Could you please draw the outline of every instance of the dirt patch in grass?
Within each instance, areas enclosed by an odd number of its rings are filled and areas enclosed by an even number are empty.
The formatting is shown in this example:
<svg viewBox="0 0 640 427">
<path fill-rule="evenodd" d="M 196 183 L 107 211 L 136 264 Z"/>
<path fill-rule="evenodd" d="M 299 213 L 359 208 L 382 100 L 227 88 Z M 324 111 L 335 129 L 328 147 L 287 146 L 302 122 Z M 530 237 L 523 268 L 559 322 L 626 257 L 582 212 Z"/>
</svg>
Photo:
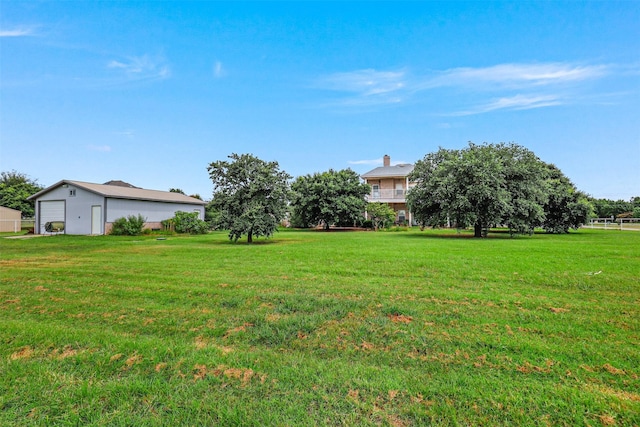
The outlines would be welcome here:
<svg viewBox="0 0 640 427">
<path fill-rule="evenodd" d="M 607 426 L 612 426 L 616 425 L 616 421 L 615 418 L 609 415 L 601 415 L 597 417 L 599 418 L 602 425 Z"/>
<path fill-rule="evenodd" d="M 237 327 L 228 329 L 224 336 L 225 338 L 232 335 L 236 334 L 240 332 L 244 332 L 250 327 L 251 327 L 255 326 L 251 323 L 246 323 L 242 325 Z"/>
<path fill-rule="evenodd" d="M 230 379 L 231 380 L 238 380 L 242 386 L 246 386 L 251 382 L 253 378 L 259 378 L 260 382 L 264 383 L 266 379 L 266 375 L 259 374 L 249 368 L 234 368 L 223 365 L 219 365 L 216 367 L 209 367 L 205 364 L 195 364 L 193 368 L 193 377 L 194 381 L 204 380 L 208 376 Z"/>
<path fill-rule="evenodd" d="M 414 317 L 400 314 L 394 314 L 388 316 L 392 322 L 397 323 L 403 323 L 407 324 L 412 322 Z"/>
<path fill-rule="evenodd" d="M 75 356 L 79 353 L 79 350 L 75 349 L 72 346 L 68 345 L 64 347 L 63 346 L 62 350 L 56 348 L 50 353 L 50 357 L 61 360 L 64 359 Z"/>
<path fill-rule="evenodd" d="M 208 340 L 205 338 L 201 336 L 197 336 L 194 340 L 194 344 L 196 349 L 200 350 L 206 348 L 208 345 Z"/>
<path fill-rule="evenodd" d="M 29 346 L 24 346 L 19 350 L 15 352 L 10 355 L 10 360 L 13 360 L 28 359 L 32 357 L 34 353 L 34 350 Z"/>
<path fill-rule="evenodd" d="M 627 401 L 640 402 L 640 394 L 626 391 L 622 390 L 618 390 L 604 385 L 593 385 L 591 384 L 586 386 L 586 389 L 593 392 L 597 392 L 607 396 L 611 396 L 619 399 Z"/>
<path fill-rule="evenodd" d="M 128 369 L 137 364 L 141 363 L 143 359 L 141 355 L 135 354 L 131 356 L 125 361 L 125 367 L 124 365 L 123 369 Z"/>
<path fill-rule="evenodd" d="M 626 372 L 623 370 L 616 368 L 613 366 L 607 363 L 608 364 L 603 365 L 603 369 L 611 374 L 616 375 L 626 375 Z"/>
<path fill-rule="evenodd" d="M 554 361 L 547 360 L 544 367 L 534 365 L 527 361 L 526 361 L 521 365 L 517 365 L 516 370 L 524 374 L 537 373 L 547 373 L 547 374 L 551 372 L 551 368 L 554 364 Z"/>
</svg>

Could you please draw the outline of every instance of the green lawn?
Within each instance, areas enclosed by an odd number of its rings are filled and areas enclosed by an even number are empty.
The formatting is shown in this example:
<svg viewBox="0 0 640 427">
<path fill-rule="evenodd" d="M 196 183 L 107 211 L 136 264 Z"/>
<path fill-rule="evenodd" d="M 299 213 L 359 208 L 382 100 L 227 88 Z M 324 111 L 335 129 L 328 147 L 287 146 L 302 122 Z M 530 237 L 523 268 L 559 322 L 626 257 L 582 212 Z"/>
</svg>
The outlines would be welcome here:
<svg viewBox="0 0 640 427">
<path fill-rule="evenodd" d="M 60 236 L 25 239 L 0 239 L 0 425 L 234 425 L 241 426 L 354 425 L 592 425 L 640 425 L 640 233 L 583 229 L 575 234 L 508 238 L 508 234 L 492 234 L 486 239 L 474 239 L 454 231 L 350 232 L 282 231 L 253 245 L 229 242 L 224 232 L 205 236 L 83 237 Z"/>
</svg>

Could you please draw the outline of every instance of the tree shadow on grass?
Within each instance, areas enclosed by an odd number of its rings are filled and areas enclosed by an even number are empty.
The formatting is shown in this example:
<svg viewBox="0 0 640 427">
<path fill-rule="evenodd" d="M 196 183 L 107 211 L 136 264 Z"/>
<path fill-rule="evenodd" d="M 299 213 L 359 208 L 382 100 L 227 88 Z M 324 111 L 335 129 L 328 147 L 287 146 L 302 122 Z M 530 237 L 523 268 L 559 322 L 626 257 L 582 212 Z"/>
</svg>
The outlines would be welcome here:
<svg viewBox="0 0 640 427">
<path fill-rule="evenodd" d="M 285 240 L 275 239 L 255 239 L 250 243 L 246 241 L 246 237 L 235 242 L 229 239 L 225 240 L 213 240 L 207 243 L 214 245 L 223 246 L 240 246 L 244 247 L 249 246 L 261 246 L 274 244 L 278 244 L 289 243 Z"/>
<path fill-rule="evenodd" d="M 474 239 L 474 235 L 473 232 L 460 232 L 458 233 L 448 232 L 444 230 L 425 230 L 424 232 L 418 233 L 398 233 L 399 236 L 403 236 L 408 238 L 429 239 Z M 485 238 L 478 238 L 478 240 L 487 239 Z"/>
<path fill-rule="evenodd" d="M 438 229 L 426 229 L 420 233 L 400 234 L 407 237 L 412 238 L 439 239 L 465 239 L 486 240 L 496 240 L 527 239 L 534 238 L 537 236 L 577 236 L 586 236 L 586 234 L 574 231 L 562 234 L 551 234 L 544 231 L 535 231 L 532 235 L 526 234 L 522 235 L 518 234 L 510 234 L 509 230 L 505 229 L 501 229 L 491 230 L 486 237 L 475 238 L 473 230 L 463 230 L 456 232 L 452 230 Z"/>
</svg>

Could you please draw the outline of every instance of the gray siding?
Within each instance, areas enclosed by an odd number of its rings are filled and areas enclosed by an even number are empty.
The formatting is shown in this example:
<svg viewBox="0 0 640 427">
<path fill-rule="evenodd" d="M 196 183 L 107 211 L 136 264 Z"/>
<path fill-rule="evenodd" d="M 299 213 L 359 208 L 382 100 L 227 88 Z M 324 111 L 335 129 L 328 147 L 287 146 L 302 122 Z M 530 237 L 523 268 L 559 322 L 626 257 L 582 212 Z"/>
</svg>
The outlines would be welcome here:
<svg viewBox="0 0 640 427">
<path fill-rule="evenodd" d="M 176 211 L 192 212 L 197 211 L 200 219 L 204 219 L 204 206 L 198 205 L 135 200 L 109 198 L 107 201 L 107 215 L 106 222 L 114 222 L 117 218 L 140 214 L 145 217 L 147 222 L 159 222 L 173 217 Z"/>
<path fill-rule="evenodd" d="M 66 205 L 65 210 L 65 234 L 90 234 L 91 230 L 91 205 L 104 205 L 104 197 L 70 185 L 66 187 L 61 186 L 50 191 L 38 198 L 38 201 L 60 200 L 64 200 Z M 37 224 L 39 234 L 44 232 L 44 224 Z M 75 190 L 75 196 L 70 192 Z M 39 211 L 36 216 L 40 218 Z M 38 209 L 38 202 L 36 206 Z"/>
<path fill-rule="evenodd" d="M 65 227 L 66 234 L 91 234 L 91 207 L 94 205 L 104 206 L 104 197 L 70 185 L 67 190 L 76 189 L 76 196 L 71 196 L 67 195 L 66 202 L 66 222 Z"/>
</svg>

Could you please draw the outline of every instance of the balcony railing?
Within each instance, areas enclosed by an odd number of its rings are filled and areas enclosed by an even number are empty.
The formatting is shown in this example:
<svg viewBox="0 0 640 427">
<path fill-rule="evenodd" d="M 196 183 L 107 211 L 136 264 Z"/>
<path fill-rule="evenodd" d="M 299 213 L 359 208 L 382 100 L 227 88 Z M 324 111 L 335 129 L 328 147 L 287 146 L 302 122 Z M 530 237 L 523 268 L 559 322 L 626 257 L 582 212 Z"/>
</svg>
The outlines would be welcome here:
<svg viewBox="0 0 640 427">
<path fill-rule="evenodd" d="M 404 201 L 406 196 L 406 190 L 402 189 L 380 189 L 378 190 L 373 190 L 369 193 L 368 198 L 369 201 L 396 200 L 399 201 Z"/>
</svg>

